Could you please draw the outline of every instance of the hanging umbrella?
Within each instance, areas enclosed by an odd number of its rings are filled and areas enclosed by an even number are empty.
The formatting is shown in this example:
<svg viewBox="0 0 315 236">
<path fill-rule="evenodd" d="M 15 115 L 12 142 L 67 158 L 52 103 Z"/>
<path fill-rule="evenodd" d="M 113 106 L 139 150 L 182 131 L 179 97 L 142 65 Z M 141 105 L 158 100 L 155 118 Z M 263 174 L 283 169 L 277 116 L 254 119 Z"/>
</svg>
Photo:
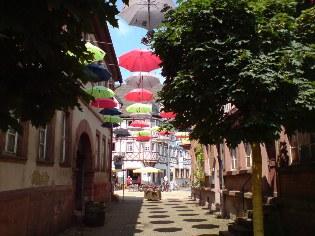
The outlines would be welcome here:
<svg viewBox="0 0 315 236">
<path fill-rule="evenodd" d="M 153 167 L 144 167 L 142 168 L 141 168 L 133 170 L 133 173 L 155 173 L 162 172 L 164 171 Z"/>
<path fill-rule="evenodd" d="M 92 64 L 88 64 L 87 66 L 93 73 L 97 75 L 98 80 L 97 81 L 99 82 L 104 81 L 108 81 L 112 76 L 112 75 L 103 65 L 91 63 Z"/>
<path fill-rule="evenodd" d="M 158 65 L 161 63 L 161 60 L 149 50 L 147 49 L 135 49 L 133 50 L 128 52 L 124 54 L 119 57 L 119 66 L 120 66 L 132 72 L 140 71 L 143 72 L 149 72 L 153 70 L 157 69 L 161 66 Z"/>
<path fill-rule="evenodd" d="M 128 76 L 125 80 L 126 84 L 129 86 L 136 88 L 151 88 L 159 84 L 160 84 L 160 82 L 159 77 L 151 73 L 145 72 L 135 72 L 130 76 Z"/>
<path fill-rule="evenodd" d="M 128 126 L 127 129 L 131 131 L 140 131 L 144 129 L 140 127 L 139 127 Z"/>
<path fill-rule="evenodd" d="M 177 132 L 173 135 L 177 138 L 188 138 L 189 137 L 189 133 L 187 132 Z"/>
<path fill-rule="evenodd" d="M 155 133 L 158 133 L 156 134 L 163 135 L 170 135 L 174 133 L 170 131 L 160 131 Z"/>
<path fill-rule="evenodd" d="M 131 105 L 126 108 L 126 111 L 132 113 L 141 113 L 152 112 L 152 105 L 150 104 L 135 103 Z"/>
<path fill-rule="evenodd" d="M 150 125 L 150 124 L 145 122 L 141 120 L 137 120 L 133 121 L 130 125 L 130 126 L 144 128 L 145 127 L 149 127 Z"/>
<path fill-rule="evenodd" d="M 150 141 L 151 137 L 149 136 L 138 136 L 137 138 L 136 136 L 136 141 L 145 142 Z"/>
<path fill-rule="evenodd" d="M 175 118 L 176 114 L 172 112 L 163 112 L 159 115 L 163 118 Z"/>
<path fill-rule="evenodd" d="M 88 52 L 92 53 L 92 58 L 88 59 L 88 60 L 80 58 L 80 62 L 83 64 L 89 64 L 89 63 L 98 61 L 103 60 L 103 59 L 106 54 L 103 50 L 96 46 L 88 42 L 85 44 L 85 48 L 86 46 Z M 71 56 L 78 57 L 75 54 L 69 51 L 66 53 L 69 54 Z"/>
<path fill-rule="evenodd" d="M 118 123 L 112 122 L 104 122 L 101 126 L 105 128 L 112 128 L 120 126 Z"/>
<path fill-rule="evenodd" d="M 155 126 L 150 129 L 153 131 L 157 131 L 161 128 L 159 126 Z"/>
<path fill-rule="evenodd" d="M 114 134 L 126 137 L 126 136 L 130 136 L 130 134 L 128 130 L 124 128 L 116 128 L 118 129 L 114 129 L 113 132 Z"/>
<path fill-rule="evenodd" d="M 105 116 L 104 119 L 105 122 L 113 122 L 118 123 L 123 121 L 123 119 L 121 117 L 117 116 Z"/>
<path fill-rule="evenodd" d="M 144 89 L 143 89 L 137 88 L 139 89 L 134 89 L 130 91 L 124 96 L 126 100 L 135 102 L 139 102 L 150 101 L 154 99 L 153 94 L 153 93 L 148 90 Z"/>
<path fill-rule="evenodd" d="M 151 136 L 151 133 L 148 131 L 139 131 L 135 133 L 135 136 Z"/>
<path fill-rule="evenodd" d="M 174 9 L 175 6 L 172 0 L 129 0 L 129 5 L 124 5 L 124 6 L 119 15 L 121 17 L 130 25 L 136 26 L 147 29 L 147 30 L 151 30 L 155 28 L 163 22 L 164 18 L 165 20 L 163 11 L 167 6 Z"/>
<path fill-rule="evenodd" d="M 120 115 L 123 113 L 121 112 L 116 108 L 114 107 L 112 108 L 106 108 L 102 109 L 99 113 L 103 115 Z"/>
<path fill-rule="evenodd" d="M 96 101 L 95 102 L 91 102 L 91 104 L 90 105 L 94 107 L 101 108 L 113 108 L 117 106 L 117 104 L 114 100 L 107 98 L 98 98 L 94 100 Z"/>
<path fill-rule="evenodd" d="M 85 92 L 86 92 L 96 98 L 113 98 L 115 95 L 114 91 L 106 87 L 102 86 L 95 86 L 87 88 L 86 87 Z"/>
<path fill-rule="evenodd" d="M 130 117 L 140 119 L 147 119 L 152 117 L 153 116 L 149 113 L 132 113 L 131 112 Z"/>
</svg>

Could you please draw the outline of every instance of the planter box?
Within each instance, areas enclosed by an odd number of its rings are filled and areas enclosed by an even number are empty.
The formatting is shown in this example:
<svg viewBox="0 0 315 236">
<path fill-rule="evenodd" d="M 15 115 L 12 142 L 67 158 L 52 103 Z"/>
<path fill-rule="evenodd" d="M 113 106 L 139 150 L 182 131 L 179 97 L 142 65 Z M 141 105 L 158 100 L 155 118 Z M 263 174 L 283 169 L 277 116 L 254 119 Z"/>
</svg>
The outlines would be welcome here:
<svg viewBox="0 0 315 236">
<path fill-rule="evenodd" d="M 144 198 L 149 200 L 156 201 L 161 200 L 161 190 L 152 191 L 148 190 L 146 191 L 144 191 Z"/>
</svg>

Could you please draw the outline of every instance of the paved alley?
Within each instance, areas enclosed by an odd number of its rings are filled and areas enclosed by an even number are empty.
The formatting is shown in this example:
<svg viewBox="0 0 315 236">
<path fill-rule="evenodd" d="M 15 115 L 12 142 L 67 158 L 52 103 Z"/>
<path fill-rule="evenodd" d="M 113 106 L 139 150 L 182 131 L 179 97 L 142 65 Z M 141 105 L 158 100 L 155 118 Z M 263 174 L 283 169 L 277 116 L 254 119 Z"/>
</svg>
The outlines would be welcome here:
<svg viewBox="0 0 315 236">
<path fill-rule="evenodd" d="M 190 199 L 190 188 L 183 189 L 171 192 L 162 192 L 162 200 L 158 201 L 148 201 L 143 198 L 143 192 L 130 192 L 125 189 L 124 196 L 124 201 L 122 190 L 114 192 L 120 196 L 120 201 L 111 203 L 106 212 L 105 221 L 105 225 L 100 227 L 75 227 L 64 232 L 61 236 L 112 236 L 129 236 L 136 235 L 140 236 L 163 235 L 211 236 L 218 235 L 220 231 L 227 230 L 227 225 L 232 221 L 224 219 L 218 219 L 216 216 L 209 213 L 209 209 L 199 206 L 196 201 Z"/>
</svg>

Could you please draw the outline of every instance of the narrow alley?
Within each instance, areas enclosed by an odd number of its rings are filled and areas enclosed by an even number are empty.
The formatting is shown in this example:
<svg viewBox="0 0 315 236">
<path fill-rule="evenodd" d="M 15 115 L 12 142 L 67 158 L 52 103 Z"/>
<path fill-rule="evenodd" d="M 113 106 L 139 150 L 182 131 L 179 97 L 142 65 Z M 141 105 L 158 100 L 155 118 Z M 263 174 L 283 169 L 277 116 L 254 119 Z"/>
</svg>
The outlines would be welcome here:
<svg viewBox="0 0 315 236">
<path fill-rule="evenodd" d="M 208 208 L 199 206 L 197 201 L 190 198 L 190 188 L 184 188 L 180 190 L 169 192 L 162 192 L 162 199 L 159 201 L 149 201 L 143 198 L 143 192 L 129 192 L 127 189 L 124 193 L 124 201 L 122 190 L 114 192 L 120 196 L 120 201 L 111 203 L 107 208 L 104 226 L 96 227 L 77 226 L 68 230 L 59 236 L 103 236 L 107 235 L 114 236 L 124 236 L 141 235 L 145 236 L 156 235 L 164 235 L 209 236 L 219 235 L 219 231 L 226 231 L 231 220 L 221 219 L 215 215 L 210 213 Z"/>
</svg>

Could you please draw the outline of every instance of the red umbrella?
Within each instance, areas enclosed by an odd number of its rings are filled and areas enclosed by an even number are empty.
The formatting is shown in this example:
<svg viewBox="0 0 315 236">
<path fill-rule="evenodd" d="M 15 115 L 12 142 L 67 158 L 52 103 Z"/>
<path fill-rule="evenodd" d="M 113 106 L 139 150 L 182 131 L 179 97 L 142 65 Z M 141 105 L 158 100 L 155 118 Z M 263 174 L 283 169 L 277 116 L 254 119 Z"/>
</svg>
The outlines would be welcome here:
<svg viewBox="0 0 315 236">
<path fill-rule="evenodd" d="M 149 127 L 150 125 L 150 124 L 145 122 L 141 120 L 136 120 L 134 121 L 129 125 L 133 127 L 138 127 L 142 128 L 145 127 Z"/>
<path fill-rule="evenodd" d="M 112 108 L 117 106 L 118 105 L 113 99 L 103 98 L 99 98 L 95 99 L 95 102 L 91 102 L 91 106 L 93 106 L 99 108 Z"/>
<path fill-rule="evenodd" d="M 153 70 L 157 69 L 161 66 L 158 65 L 161 63 L 161 60 L 149 50 L 145 49 L 135 49 L 133 50 L 128 52 L 124 54 L 119 57 L 119 66 L 120 66 L 132 72 L 140 71 L 141 72 L 149 72 Z"/>
<path fill-rule="evenodd" d="M 125 95 L 125 99 L 130 101 L 139 102 L 150 101 L 154 99 L 153 94 L 153 93 L 148 90 L 144 89 L 143 89 L 137 88 L 139 89 L 134 89 L 129 92 Z"/>
<path fill-rule="evenodd" d="M 177 115 L 175 113 L 171 112 L 163 112 L 159 115 L 163 118 L 173 118 Z"/>
<path fill-rule="evenodd" d="M 136 141 L 148 141 L 152 138 L 149 136 L 138 136 L 137 138 L 136 136 Z"/>
<path fill-rule="evenodd" d="M 173 132 L 167 131 L 159 131 L 161 132 L 156 132 L 157 134 L 162 135 L 168 135 L 173 134 Z"/>
</svg>

